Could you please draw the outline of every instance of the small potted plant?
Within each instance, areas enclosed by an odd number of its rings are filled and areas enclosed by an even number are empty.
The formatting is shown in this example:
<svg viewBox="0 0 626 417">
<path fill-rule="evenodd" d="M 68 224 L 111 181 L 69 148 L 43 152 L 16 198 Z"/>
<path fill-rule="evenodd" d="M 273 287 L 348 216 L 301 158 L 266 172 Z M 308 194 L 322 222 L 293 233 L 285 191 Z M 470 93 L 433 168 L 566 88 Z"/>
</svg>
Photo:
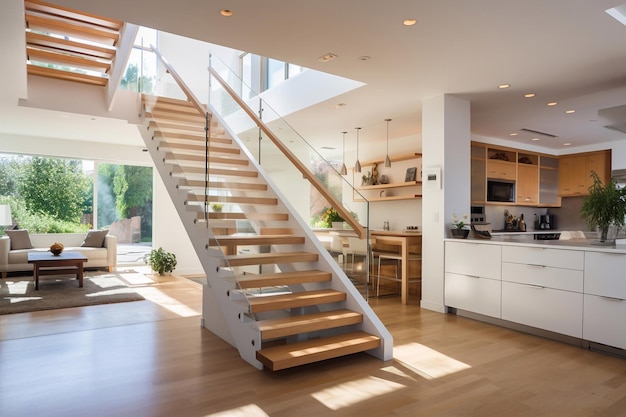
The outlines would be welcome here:
<svg viewBox="0 0 626 417">
<path fill-rule="evenodd" d="M 620 227 L 623 226 L 626 213 L 626 193 L 624 189 L 618 188 L 613 178 L 605 185 L 597 174 L 592 171 L 591 175 L 593 179 L 594 183 L 589 189 L 589 195 L 585 198 L 581 209 L 581 213 L 590 228 L 598 230 L 598 240 L 592 240 L 591 244 L 606 245 L 611 245 L 615 243 L 615 238 Z"/>
<path fill-rule="evenodd" d="M 458 238 L 465 239 L 468 237 L 470 230 L 465 227 L 470 216 L 466 214 L 459 218 L 456 214 L 452 213 L 452 226 L 451 233 L 453 238 Z"/>
<path fill-rule="evenodd" d="M 172 253 L 165 251 L 161 246 L 157 249 L 153 249 L 147 256 L 145 260 L 152 270 L 162 275 L 173 272 L 177 264 L 176 256 Z"/>
<path fill-rule="evenodd" d="M 212 203 L 210 206 L 213 212 L 221 212 L 223 208 L 223 204 L 219 203 Z"/>
<path fill-rule="evenodd" d="M 343 222 L 344 220 L 341 216 L 337 211 L 337 210 L 331 207 L 326 209 L 322 214 L 321 219 L 327 228 L 343 228 Z"/>
</svg>

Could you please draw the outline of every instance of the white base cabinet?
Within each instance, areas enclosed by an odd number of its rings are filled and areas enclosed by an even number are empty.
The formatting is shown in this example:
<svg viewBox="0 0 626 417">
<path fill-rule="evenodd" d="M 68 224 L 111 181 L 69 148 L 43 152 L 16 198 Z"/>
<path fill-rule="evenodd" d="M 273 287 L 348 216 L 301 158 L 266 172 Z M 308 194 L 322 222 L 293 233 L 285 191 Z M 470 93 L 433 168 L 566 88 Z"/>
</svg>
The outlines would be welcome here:
<svg viewBox="0 0 626 417">
<path fill-rule="evenodd" d="M 582 338 L 583 297 L 581 293 L 558 290 L 541 286 L 507 282 L 502 281 L 502 319 L 578 338 Z"/>
<path fill-rule="evenodd" d="M 583 339 L 623 349 L 626 349 L 626 300 L 589 295 L 584 295 L 584 306 Z"/>
<path fill-rule="evenodd" d="M 619 348 L 626 349 L 626 281 L 624 271 L 626 267 L 626 254 L 594 252 L 585 252 L 584 314 L 583 339 Z"/>
<path fill-rule="evenodd" d="M 446 283 L 445 288 L 445 303 L 447 306 L 469 311 L 488 316 L 499 318 L 501 305 L 500 301 L 501 297 L 501 281 L 475 276 L 462 275 L 453 273 L 446 273 L 445 276 Z"/>
</svg>

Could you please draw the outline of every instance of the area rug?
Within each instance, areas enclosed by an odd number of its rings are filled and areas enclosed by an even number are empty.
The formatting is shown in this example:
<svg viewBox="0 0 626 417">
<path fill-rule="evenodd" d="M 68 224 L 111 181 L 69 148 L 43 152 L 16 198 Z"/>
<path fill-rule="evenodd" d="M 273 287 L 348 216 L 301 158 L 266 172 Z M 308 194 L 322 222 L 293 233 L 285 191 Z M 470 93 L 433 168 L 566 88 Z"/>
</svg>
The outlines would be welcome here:
<svg viewBox="0 0 626 417">
<path fill-rule="evenodd" d="M 39 290 L 35 292 L 33 277 L 9 277 L 5 279 L 0 279 L 0 315 L 75 307 L 103 304 L 126 302 L 143 300 L 144 298 L 127 285 L 116 273 L 91 273 L 84 276 L 83 288 L 78 288 L 78 281 L 70 276 L 41 277 L 39 284 Z"/>
</svg>

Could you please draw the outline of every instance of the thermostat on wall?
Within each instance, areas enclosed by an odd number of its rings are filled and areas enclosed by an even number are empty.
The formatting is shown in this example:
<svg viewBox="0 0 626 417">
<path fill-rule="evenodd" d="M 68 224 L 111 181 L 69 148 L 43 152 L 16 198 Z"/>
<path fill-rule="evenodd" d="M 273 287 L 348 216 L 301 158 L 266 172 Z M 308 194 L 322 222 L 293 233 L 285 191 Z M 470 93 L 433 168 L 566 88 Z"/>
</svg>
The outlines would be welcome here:
<svg viewBox="0 0 626 417">
<path fill-rule="evenodd" d="M 429 168 L 425 168 L 424 171 L 423 182 L 430 188 L 441 188 L 441 168 L 437 167 L 433 167 Z"/>
</svg>

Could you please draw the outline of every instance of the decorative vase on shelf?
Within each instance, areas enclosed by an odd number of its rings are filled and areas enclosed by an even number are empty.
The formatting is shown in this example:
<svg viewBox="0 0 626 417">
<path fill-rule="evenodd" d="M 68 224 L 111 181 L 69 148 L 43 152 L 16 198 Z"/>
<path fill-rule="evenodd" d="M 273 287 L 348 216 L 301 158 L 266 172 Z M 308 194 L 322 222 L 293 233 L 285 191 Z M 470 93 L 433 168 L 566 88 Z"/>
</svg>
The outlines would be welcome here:
<svg viewBox="0 0 626 417">
<path fill-rule="evenodd" d="M 451 234 L 453 238 L 464 239 L 466 239 L 468 237 L 470 230 L 468 229 L 462 229 L 455 228 L 451 229 Z"/>
</svg>

